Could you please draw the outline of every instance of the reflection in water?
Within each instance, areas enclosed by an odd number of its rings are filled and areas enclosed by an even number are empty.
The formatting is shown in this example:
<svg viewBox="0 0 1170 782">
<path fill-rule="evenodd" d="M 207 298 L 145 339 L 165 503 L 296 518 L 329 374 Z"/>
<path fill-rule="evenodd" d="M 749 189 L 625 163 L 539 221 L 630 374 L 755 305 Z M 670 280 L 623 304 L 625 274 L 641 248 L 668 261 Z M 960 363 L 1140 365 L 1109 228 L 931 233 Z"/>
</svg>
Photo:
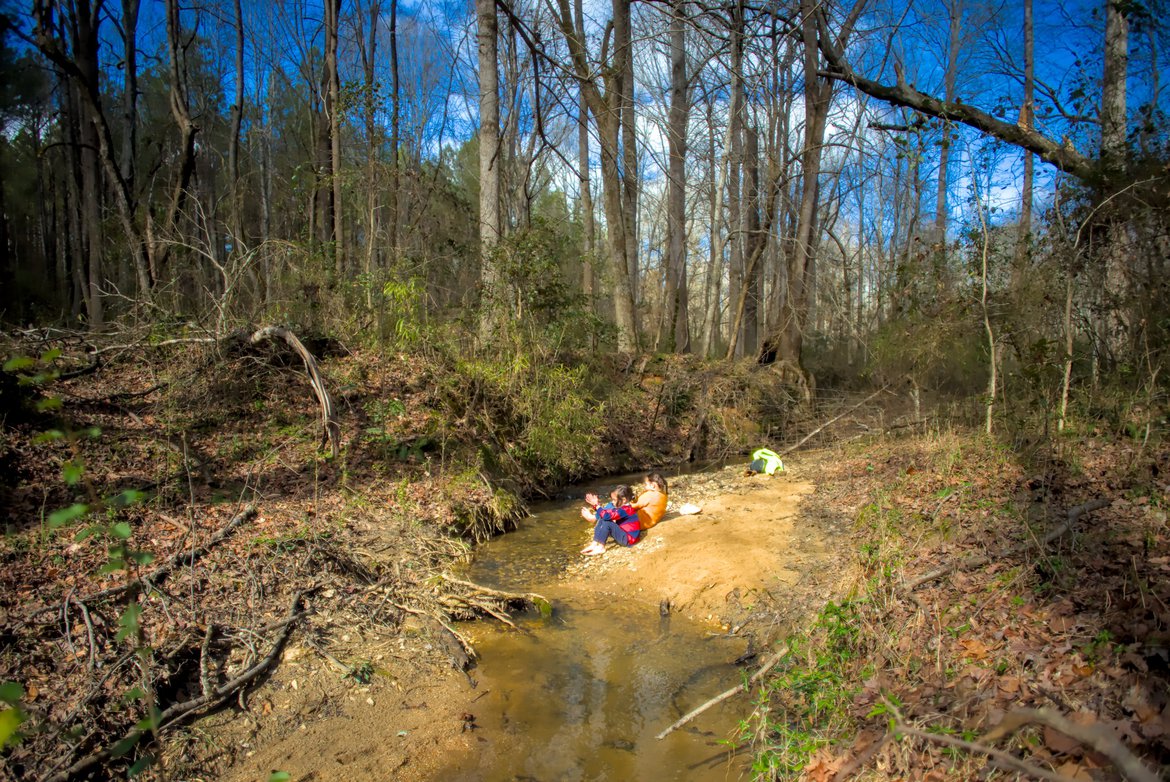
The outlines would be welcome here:
<svg viewBox="0 0 1170 782">
<path fill-rule="evenodd" d="M 506 589 L 539 591 L 552 599 L 557 607 L 553 618 L 528 617 L 523 624 L 531 633 L 506 632 L 482 623 L 462 628 L 474 635 L 482 658 L 474 673 L 480 694 L 472 707 L 477 725 L 478 755 L 456 760 L 437 778 L 455 780 L 736 780 L 744 770 L 744 760 L 728 761 L 724 739 L 734 738 L 738 705 L 720 705 L 661 741 L 654 736 L 682 714 L 741 680 L 741 673 L 731 662 L 744 650 L 743 640 L 711 635 L 707 629 L 678 616 L 662 620 L 657 606 L 608 594 L 591 594 L 555 581 L 587 539 L 586 523 L 576 516 L 576 503 L 545 505 L 519 529 L 483 547 L 468 575 L 478 582 Z"/>
</svg>

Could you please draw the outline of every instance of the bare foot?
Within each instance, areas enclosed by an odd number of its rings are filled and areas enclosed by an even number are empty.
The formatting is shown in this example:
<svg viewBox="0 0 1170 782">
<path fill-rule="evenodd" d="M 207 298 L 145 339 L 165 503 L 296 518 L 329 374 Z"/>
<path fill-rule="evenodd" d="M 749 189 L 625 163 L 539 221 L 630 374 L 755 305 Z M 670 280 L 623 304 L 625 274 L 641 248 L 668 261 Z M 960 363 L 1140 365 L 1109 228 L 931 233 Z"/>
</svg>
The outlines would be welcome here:
<svg viewBox="0 0 1170 782">
<path fill-rule="evenodd" d="M 596 556 L 604 553 L 605 549 L 604 545 L 598 544 L 595 542 L 590 544 L 581 550 L 581 554 L 588 556 Z"/>
</svg>

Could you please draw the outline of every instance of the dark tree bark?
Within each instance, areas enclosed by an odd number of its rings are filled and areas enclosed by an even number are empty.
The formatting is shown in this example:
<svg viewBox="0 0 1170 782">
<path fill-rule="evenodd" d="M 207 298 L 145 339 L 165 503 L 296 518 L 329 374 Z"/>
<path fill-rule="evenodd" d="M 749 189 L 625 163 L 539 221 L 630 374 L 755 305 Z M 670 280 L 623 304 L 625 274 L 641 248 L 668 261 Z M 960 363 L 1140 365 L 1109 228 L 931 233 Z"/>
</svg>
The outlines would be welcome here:
<svg viewBox="0 0 1170 782">
<path fill-rule="evenodd" d="M 951 144 L 953 133 L 949 122 L 943 121 L 942 138 L 940 143 L 939 168 L 936 197 L 935 230 L 937 240 L 944 249 L 947 236 L 949 171 Z M 956 97 L 958 58 L 960 42 L 960 25 L 962 13 L 961 0 L 951 0 L 948 4 L 949 18 L 949 37 L 947 55 L 947 64 L 944 79 L 945 100 L 949 103 L 954 101 Z"/>
<path fill-rule="evenodd" d="M 580 193 L 580 206 L 582 225 L 582 248 L 584 256 L 582 268 L 582 293 L 591 299 L 589 305 L 592 310 L 596 285 L 594 264 L 595 260 L 595 248 L 594 239 L 595 233 L 590 166 L 590 144 L 588 114 L 588 107 L 583 79 L 578 77 L 579 94 L 578 99 L 578 174 Z M 584 41 L 583 16 L 583 0 L 575 0 L 576 30 L 580 39 Z"/>
<path fill-rule="evenodd" d="M 244 73 L 244 57 L 245 35 L 241 0 L 233 0 L 234 18 L 236 79 L 235 84 L 235 97 L 230 116 L 231 130 L 229 139 L 228 160 L 230 183 L 233 245 L 243 240 L 243 197 L 240 176 L 239 153 L 245 90 Z"/>
<path fill-rule="evenodd" d="M 133 194 L 136 175 L 138 114 L 137 107 L 138 88 L 137 71 L 137 26 L 140 4 L 140 0 L 122 0 L 122 18 L 123 52 L 124 63 L 123 68 L 124 85 L 123 98 L 123 119 L 124 129 L 121 166 L 122 176 Z"/>
<path fill-rule="evenodd" d="M 614 83 L 618 91 L 619 117 L 622 155 L 621 170 L 622 214 L 624 222 L 625 254 L 631 296 L 635 304 L 639 299 L 639 253 L 637 212 L 638 208 L 638 161 L 634 94 L 635 88 L 634 78 L 631 0 L 612 0 L 613 14 L 614 46 L 612 66 L 615 70 Z"/>
<path fill-rule="evenodd" d="M 325 50 L 326 102 L 325 109 L 328 120 L 329 152 L 329 163 L 332 197 L 332 235 L 335 270 L 340 277 L 348 271 L 345 251 L 344 214 L 342 194 L 341 155 L 341 121 L 339 61 L 339 21 L 341 0 L 325 0 L 325 27 L 326 45 Z"/>
<path fill-rule="evenodd" d="M 741 174 L 743 159 L 743 137 L 745 92 L 743 83 L 745 19 L 745 0 L 737 0 L 732 15 L 730 74 L 731 79 L 728 136 L 728 176 L 726 184 L 727 192 L 729 242 L 728 293 L 732 305 L 739 300 L 744 282 L 744 239 L 742 229 L 741 201 L 742 197 Z M 740 346 L 738 333 L 729 335 L 731 344 Z"/>
<path fill-rule="evenodd" d="M 390 137 L 390 182 L 388 196 L 388 244 L 396 263 L 398 255 L 399 195 L 400 180 L 399 161 L 400 129 L 400 86 L 397 20 L 398 0 L 390 0 L 390 20 L 389 37 L 392 103 Z"/>
<path fill-rule="evenodd" d="M 686 20 L 686 0 L 674 0 L 670 30 L 671 84 L 668 138 L 669 149 L 667 210 L 668 256 L 666 314 L 670 337 L 668 348 L 680 353 L 690 352 L 687 281 L 686 178 L 685 167 L 688 147 L 687 128 L 689 111 L 685 24 Z"/>
<path fill-rule="evenodd" d="M 745 259 L 761 255 L 767 234 L 760 229 L 759 133 L 748 125 L 744 130 L 744 145 L 743 210 L 742 233 Z M 758 319 L 760 288 L 759 280 L 762 264 L 756 262 L 749 269 L 745 262 L 743 285 L 744 308 L 740 326 L 740 344 L 736 355 L 753 355 L 758 347 Z"/>
</svg>

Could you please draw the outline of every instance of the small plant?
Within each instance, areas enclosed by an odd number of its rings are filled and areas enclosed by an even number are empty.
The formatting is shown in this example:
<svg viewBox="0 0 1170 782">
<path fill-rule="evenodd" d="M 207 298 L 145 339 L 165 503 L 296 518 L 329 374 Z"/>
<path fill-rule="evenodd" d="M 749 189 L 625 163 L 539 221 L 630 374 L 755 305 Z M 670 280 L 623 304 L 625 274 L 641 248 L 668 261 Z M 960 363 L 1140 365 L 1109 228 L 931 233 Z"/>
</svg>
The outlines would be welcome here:
<svg viewBox="0 0 1170 782">
<path fill-rule="evenodd" d="M 50 512 L 42 521 L 42 541 L 49 532 L 79 521 L 87 522 L 75 536 L 77 543 L 92 538 L 106 545 L 106 560 L 98 572 L 103 574 L 126 573 L 130 576 L 129 601 L 119 616 L 115 642 L 129 641 L 134 655 L 139 658 L 142 677 L 140 685 L 131 689 L 123 698 L 126 703 L 141 702 L 145 714 L 128 734 L 110 748 L 110 756 L 117 759 L 130 753 L 145 735 L 154 733 L 158 729 L 159 712 L 155 704 L 152 682 L 149 675 L 152 650 L 147 641 L 141 619 L 142 611 L 138 598 L 148 587 L 140 578 L 139 569 L 153 561 L 153 554 L 132 547 L 133 528 L 123 517 L 126 508 L 143 501 L 145 495 L 140 491 L 128 490 L 104 498 L 88 479 L 80 445 L 85 439 L 96 439 L 102 435 L 97 427 L 74 428 L 62 423 L 41 433 L 35 440 L 40 443 L 63 443 L 70 454 L 62 463 L 61 480 L 69 488 L 84 490 L 84 500 Z M 59 376 L 52 364 L 60 355 L 60 351 L 48 351 L 37 359 L 20 356 L 4 362 L 3 371 L 17 375 L 19 386 L 34 388 L 39 396 L 34 405 L 37 413 L 56 413 L 64 407 L 61 398 L 50 391 Z M 29 720 L 20 703 L 24 693 L 19 684 L 10 682 L 0 686 L 0 702 L 6 705 L 0 713 L 0 748 L 20 739 L 20 727 Z M 153 763 L 153 757 L 146 753 L 127 770 L 132 777 Z"/>
<path fill-rule="evenodd" d="M 822 610 L 808 635 L 788 639 L 789 652 L 763 687 L 752 717 L 741 725 L 741 739 L 755 742 L 757 746 L 753 769 L 758 774 L 769 773 L 769 778 L 796 779 L 816 751 L 827 744 L 849 717 L 848 709 L 860 687 L 857 683 L 869 674 L 867 670 L 854 670 L 863 657 L 860 647 L 860 615 L 857 602 L 829 602 Z M 783 720 L 773 720 L 773 713 L 783 714 Z"/>
</svg>

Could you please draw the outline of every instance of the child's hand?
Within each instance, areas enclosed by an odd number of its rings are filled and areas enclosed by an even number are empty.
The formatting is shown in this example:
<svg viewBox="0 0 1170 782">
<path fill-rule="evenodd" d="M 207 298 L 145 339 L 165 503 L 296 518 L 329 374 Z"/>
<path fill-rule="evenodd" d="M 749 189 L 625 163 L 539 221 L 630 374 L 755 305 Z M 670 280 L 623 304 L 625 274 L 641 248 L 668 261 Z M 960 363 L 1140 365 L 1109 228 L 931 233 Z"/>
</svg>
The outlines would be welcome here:
<svg viewBox="0 0 1170 782">
<path fill-rule="evenodd" d="M 591 492 L 585 495 L 585 501 L 588 505 L 592 507 L 596 507 L 599 503 L 599 499 L 597 495 Z"/>
<path fill-rule="evenodd" d="M 596 515 L 593 511 L 588 508 L 582 508 L 580 512 L 581 517 L 588 521 L 592 522 L 596 522 Z"/>
</svg>

